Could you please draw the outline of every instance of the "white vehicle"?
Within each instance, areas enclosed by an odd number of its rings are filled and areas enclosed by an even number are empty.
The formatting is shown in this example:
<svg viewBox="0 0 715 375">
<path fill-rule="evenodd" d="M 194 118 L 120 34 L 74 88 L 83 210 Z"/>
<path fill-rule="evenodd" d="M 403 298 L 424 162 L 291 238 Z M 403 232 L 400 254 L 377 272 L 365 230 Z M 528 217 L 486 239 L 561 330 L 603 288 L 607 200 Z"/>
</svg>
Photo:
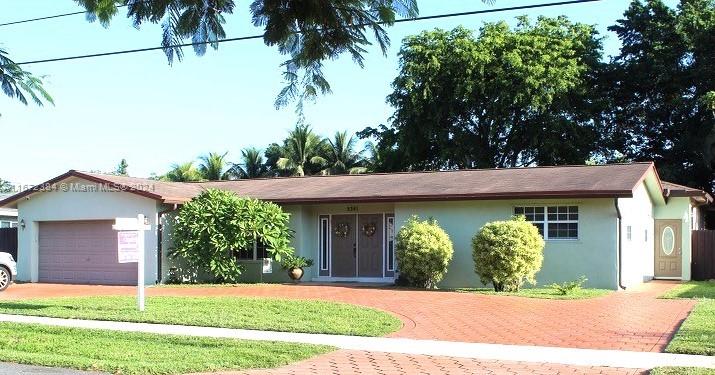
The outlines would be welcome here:
<svg viewBox="0 0 715 375">
<path fill-rule="evenodd" d="M 0 291 L 5 291 L 15 279 L 17 271 L 16 267 L 16 263 L 11 254 L 3 252 L 0 252 Z"/>
</svg>

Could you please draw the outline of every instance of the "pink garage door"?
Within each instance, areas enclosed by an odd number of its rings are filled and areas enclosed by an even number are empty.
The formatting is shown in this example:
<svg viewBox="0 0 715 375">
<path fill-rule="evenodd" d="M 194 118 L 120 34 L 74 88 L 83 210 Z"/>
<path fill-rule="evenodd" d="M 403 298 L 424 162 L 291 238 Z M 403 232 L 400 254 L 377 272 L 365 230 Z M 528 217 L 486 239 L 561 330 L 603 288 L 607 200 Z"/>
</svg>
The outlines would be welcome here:
<svg viewBox="0 0 715 375">
<path fill-rule="evenodd" d="M 118 264 L 117 259 L 117 234 L 112 228 L 113 221 L 84 221 L 80 222 L 41 222 L 39 226 L 39 282 L 114 285 L 135 285 L 137 281 L 137 263 Z"/>
</svg>

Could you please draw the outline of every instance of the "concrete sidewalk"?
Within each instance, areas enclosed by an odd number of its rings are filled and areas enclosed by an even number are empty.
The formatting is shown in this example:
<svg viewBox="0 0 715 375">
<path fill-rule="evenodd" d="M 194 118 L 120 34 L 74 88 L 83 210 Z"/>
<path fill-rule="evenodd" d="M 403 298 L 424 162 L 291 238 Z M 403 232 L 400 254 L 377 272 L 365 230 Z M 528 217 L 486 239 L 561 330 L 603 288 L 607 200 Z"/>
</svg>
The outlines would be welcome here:
<svg viewBox="0 0 715 375">
<path fill-rule="evenodd" d="M 7 322 L 39 324 L 55 326 L 119 331 L 221 338 L 272 341 L 327 345 L 349 350 L 420 355 L 440 356 L 492 360 L 535 362 L 582 366 L 595 366 L 643 369 L 666 366 L 682 366 L 708 368 L 715 368 L 715 357 L 664 353 L 623 351 L 615 350 L 581 349 L 554 347 L 517 345 L 490 344 L 380 337 L 366 337 L 282 332 L 156 324 L 52 318 L 0 314 L 0 321 Z"/>
<path fill-rule="evenodd" d="M 92 372 L 70 369 L 28 365 L 11 363 L 6 363 L 0 362 L 0 375 L 110 375 L 105 373 Z"/>
</svg>

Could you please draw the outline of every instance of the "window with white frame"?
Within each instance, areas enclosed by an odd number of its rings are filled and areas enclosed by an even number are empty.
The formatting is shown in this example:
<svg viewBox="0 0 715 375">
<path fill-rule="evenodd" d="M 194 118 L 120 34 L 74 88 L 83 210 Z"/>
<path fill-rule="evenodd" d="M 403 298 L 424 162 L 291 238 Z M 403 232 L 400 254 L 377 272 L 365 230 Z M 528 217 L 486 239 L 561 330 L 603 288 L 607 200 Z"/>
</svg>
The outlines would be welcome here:
<svg viewBox="0 0 715 375">
<path fill-rule="evenodd" d="M 578 206 L 518 206 L 514 208 L 514 215 L 522 215 L 526 217 L 526 220 L 536 226 L 540 233 L 546 240 L 569 239 L 578 239 L 578 216 L 579 218 Z"/>
<path fill-rule="evenodd" d="M 395 232 L 394 217 L 390 216 L 386 218 L 387 223 L 386 238 L 387 262 L 387 271 L 395 271 L 395 256 L 394 252 L 395 248 Z"/>
<path fill-rule="evenodd" d="M 13 226 L 13 223 L 15 222 L 7 221 L 0 221 L 0 228 L 10 228 L 15 227 L 18 225 Z"/>
<path fill-rule="evenodd" d="M 329 217 L 321 217 L 320 222 L 320 270 L 329 270 L 329 237 L 330 233 L 329 228 Z"/>
<path fill-rule="evenodd" d="M 633 240 L 632 239 L 632 227 L 633 226 L 630 225 L 626 226 L 626 239 L 629 241 Z"/>
</svg>

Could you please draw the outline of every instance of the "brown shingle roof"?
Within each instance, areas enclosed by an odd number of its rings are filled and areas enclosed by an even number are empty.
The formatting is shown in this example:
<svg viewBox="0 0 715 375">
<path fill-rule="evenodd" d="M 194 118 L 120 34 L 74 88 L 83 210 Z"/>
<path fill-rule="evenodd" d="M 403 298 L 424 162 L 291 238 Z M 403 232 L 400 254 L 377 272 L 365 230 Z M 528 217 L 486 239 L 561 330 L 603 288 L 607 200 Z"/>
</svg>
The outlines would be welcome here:
<svg viewBox="0 0 715 375">
<path fill-rule="evenodd" d="M 702 190 L 666 181 L 662 181 L 662 185 L 664 190 L 664 194 L 674 197 L 697 197 L 702 198 L 709 202 L 712 201 L 712 197 L 706 192 Z"/>
<path fill-rule="evenodd" d="M 71 171 L 48 182 L 53 183 L 72 176 L 121 187 L 128 187 L 131 192 L 169 203 L 181 203 L 189 200 L 208 187 L 236 192 L 236 194 L 282 203 L 362 202 L 476 199 L 598 197 L 629 197 L 636 186 L 653 167 L 653 163 L 632 163 L 591 166 L 567 166 L 425 172 L 277 178 L 187 183 L 167 182 L 137 178 Z M 11 204 L 22 197 L 21 193 L 0 202 L 0 206 Z"/>
<path fill-rule="evenodd" d="M 496 169 L 376 174 L 261 179 L 202 183 L 202 186 L 234 191 L 239 194 L 279 202 L 309 203 L 314 202 L 399 201 L 464 199 L 487 199 L 533 197 L 601 197 L 630 196 L 633 189 L 651 167 L 650 163 L 599 166 L 573 166 Z"/>
</svg>

